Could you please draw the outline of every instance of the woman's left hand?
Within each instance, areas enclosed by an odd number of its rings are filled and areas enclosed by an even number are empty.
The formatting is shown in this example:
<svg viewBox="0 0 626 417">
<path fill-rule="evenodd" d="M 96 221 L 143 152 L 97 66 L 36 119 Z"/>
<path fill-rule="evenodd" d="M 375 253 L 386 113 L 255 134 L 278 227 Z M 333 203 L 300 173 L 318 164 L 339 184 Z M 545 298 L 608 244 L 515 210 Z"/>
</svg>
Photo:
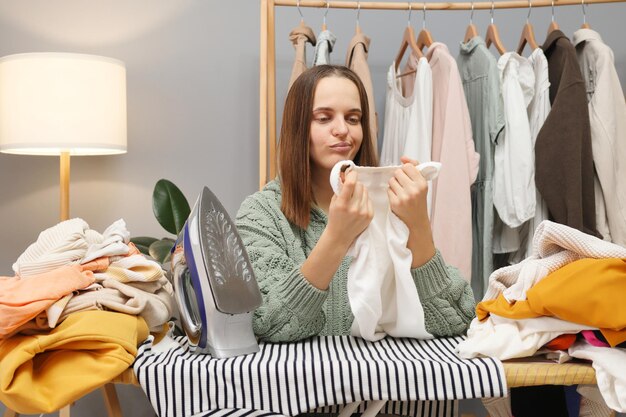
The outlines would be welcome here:
<svg viewBox="0 0 626 417">
<path fill-rule="evenodd" d="M 416 167 L 418 162 L 407 157 L 401 157 L 402 167 L 396 170 L 393 177 L 389 181 L 388 195 L 391 209 L 411 230 L 424 224 L 424 220 L 428 222 L 427 196 L 428 190 L 428 183 Z"/>
<path fill-rule="evenodd" d="M 428 212 L 427 200 L 428 188 L 428 183 L 416 167 L 418 162 L 407 157 L 401 157 L 402 167 L 397 170 L 389 182 L 388 196 L 392 212 L 406 224 L 409 230 L 409 238 L 407 244 L 408 249 L 412 252 L 412 268 L 422 266 L 434 256 L 436 251 L 434 245 Z"/>
</svg>

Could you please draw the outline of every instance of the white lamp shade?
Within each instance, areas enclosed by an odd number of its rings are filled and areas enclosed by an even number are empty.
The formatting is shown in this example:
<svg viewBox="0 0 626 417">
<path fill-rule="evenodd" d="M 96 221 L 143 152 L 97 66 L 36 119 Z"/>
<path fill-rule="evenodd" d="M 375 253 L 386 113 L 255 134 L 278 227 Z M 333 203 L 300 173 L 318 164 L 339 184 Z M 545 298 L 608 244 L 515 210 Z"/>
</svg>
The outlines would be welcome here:
<svg viewBox="0 0 626 417">
<path fill-rule="evenodd" d="M 17 154 L 58 155 L 62 152 L 68 152 L 72 155 L 98 155 L 126 153 L 127 144 L 126 111 L 126 80 L 124 63 L 114 59 L 92 55 L 65 53 L 26 53 L 6 56 L 0 59 L 0 152 Z"/>
</svg>

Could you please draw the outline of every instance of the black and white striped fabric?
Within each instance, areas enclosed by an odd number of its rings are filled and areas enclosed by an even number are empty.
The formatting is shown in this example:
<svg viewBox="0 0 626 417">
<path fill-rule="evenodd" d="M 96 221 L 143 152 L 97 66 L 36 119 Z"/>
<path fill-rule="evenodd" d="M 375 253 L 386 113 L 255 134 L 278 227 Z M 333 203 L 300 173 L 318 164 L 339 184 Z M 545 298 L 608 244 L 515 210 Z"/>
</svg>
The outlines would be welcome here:
<svg viewBox="0 0 626 417">
<path fill-rule="evenodd" d="M 505 396 L 507 388 L 502 363 L 491 358 L 460 359 L 453 351 L 463 337 L 422 340 L 385 338 L 375 343 L 349 336 L 326 336 L 293 343 L 260 343 L 259 353 L 225 359 L 215 359 L 208 355 L 193 354 L 185 336 L 176 338 L 174 347 L 159 353 L 152 349 L 152 336 L 141 345 L 133 367 L 138 380 L 158 415 L 162 417 L 205 416 L 258 417 L 278 414 L 292 416 L 309 411 L 336 412 L 343 405 L 359 401 L 378 400 L 390 400 L 380 412 L 400 415 L 437 417 L 457 415 L 457 399 Z"/>
</svg>

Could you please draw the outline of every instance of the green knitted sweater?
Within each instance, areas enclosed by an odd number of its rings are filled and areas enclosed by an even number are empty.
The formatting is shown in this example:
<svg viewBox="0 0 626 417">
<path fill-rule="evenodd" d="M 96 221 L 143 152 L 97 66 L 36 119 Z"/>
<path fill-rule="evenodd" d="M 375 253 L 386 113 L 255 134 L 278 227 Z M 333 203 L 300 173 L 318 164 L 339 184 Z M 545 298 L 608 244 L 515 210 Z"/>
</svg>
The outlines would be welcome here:
<svg viewBox="0 0 626 417">
<path fill-rule="evenodd" d="M 256 310 L 253 321 L 254 331 L 261 339 L 274 342 L 299 340 L 316 335 L 349 335 L 353 318 L 347 294 L 347 273 L 352 258 L 344 257 L 327 290 L 320 290 L 310 284 L 300 271 L 301 266 L 316 244 L 327 224 L 327 215 L 315 206 L 311 211 L 310 222 L 306 231 L 290 223 L 280 209 L 281 193 L 279 180 L 274 180 L 266 185 L 263 190 L 248 197 L 242 204 L 237 215 L 237 227 L 245 245 L 263 297 L 263 304 Z M 450 336 L 464 333 L 474 315 L 475 304 L 471 288 L 460 276 L 456 269 L 445 264 L 438 250 L 436 255 L 424 265 L 411 271 L 424 310 L 426 330 L 435 336 Z"/>
</svg>

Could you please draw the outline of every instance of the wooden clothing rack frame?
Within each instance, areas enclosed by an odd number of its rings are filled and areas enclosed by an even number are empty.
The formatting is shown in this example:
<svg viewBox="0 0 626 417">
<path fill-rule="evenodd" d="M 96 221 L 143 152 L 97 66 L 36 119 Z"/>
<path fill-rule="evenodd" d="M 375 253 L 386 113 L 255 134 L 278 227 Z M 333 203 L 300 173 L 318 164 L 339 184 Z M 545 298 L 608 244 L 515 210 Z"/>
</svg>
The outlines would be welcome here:
<svg viewBox="0 0 626 417">
<path fill-rule="evenodd" d="M 276 115 L 276 61 L 275 38 L 275 7 L 302 7 L 350 9 L 399 10 L 448 10 L 495 9 L 504 9 L 538 7 L 544 7 L 574 5 L 584 6 L 589 4 L 626 2 L 626 0 L 511 0 L 494 2 L 490 1 L 470 2 L 434 2 L 430 3 L 418 2 L 341 1 L 299 0 L 261 0 L 260 49 L 260 90 L 259 155 L 259 189 L 276 176 L 276 140 L 277 136 Z"/>
</svg>

